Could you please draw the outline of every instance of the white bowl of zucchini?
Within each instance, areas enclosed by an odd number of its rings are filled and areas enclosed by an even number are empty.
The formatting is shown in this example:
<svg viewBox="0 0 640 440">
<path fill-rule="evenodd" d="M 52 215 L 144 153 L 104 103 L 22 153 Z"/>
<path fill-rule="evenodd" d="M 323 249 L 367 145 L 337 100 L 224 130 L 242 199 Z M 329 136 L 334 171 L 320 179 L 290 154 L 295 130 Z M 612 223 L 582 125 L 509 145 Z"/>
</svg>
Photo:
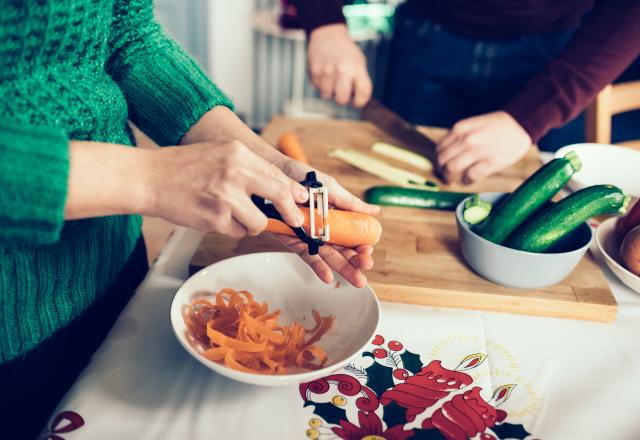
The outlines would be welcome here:
<svg viewBox="0 0 640 440">
<path fill-rule="evenodd" d="M 459 240 L 463 256 L 471 268 L 486 279 L 505 286 L 524 289 L 540 288 L 558 283 L 571 273 L 589 248 L 593 234 L 586 221 L 591 217 L 624 211 L 630 199 L 617 187 L 610 185 L 594 185 L 576 192 L 557 202 L 551 200 L 582 167 L 576 153 L 569 153 L 563 157 L 555 159 L 542 167 L 512 193 L 485 193 L 470 197 L 459 204 L 456 210 Z"/>
<path fill-rule="evenodd" d="M 522 289 L 533 289 L 549 286 L 560 282 L 570 274 L 587 251 L 592 238 L 591 228 L 584 222 L 572 231 L 571 235 L 563 240 L 562 244 L 555 248 L 555 252 L 532 252 L 515 249 L 496 243 L 484 238 L 468 223 L 463 218 L 465 201 L 459 205 L 456 214 L 459 240 L 463 256 L 468 265 L 481 276 L 493 282 L 504 286 Z M 503 193 L 484 193 L 479 195 L 480 200 L 492 203 L 498 203 L 509 194 Z"/>
</svg>

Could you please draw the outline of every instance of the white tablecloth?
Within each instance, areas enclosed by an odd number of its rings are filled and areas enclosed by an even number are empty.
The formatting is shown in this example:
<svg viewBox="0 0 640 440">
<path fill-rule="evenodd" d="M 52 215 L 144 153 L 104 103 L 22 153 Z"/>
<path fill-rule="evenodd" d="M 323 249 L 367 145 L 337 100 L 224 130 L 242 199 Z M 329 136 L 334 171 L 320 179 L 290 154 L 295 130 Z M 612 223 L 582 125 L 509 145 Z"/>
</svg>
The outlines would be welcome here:
<svg viewBox="0 0 640 440">
<path fill-rule="evenodd" d="M 384 438 L 407 438 L 409 428 L 419 428 L 414 438 L 442 439 L 442 432 L 466 432 L 475 438 L 582 439 L 640 439 L 640 397 L 640 296 L 622 285 L 606 268 L 605 273 L 620 307 L 615 323 L 606 324 L 550 318 L 383 303 L 380 337 L 351 367 L 325 384 L 315 384 L 301 394 L 299 387 L 265 388 L 241 384 L 217 375 L 189 356 L 176 341 L 168 317 L 173 294 L 186 278 L 188 262 L 199 241 L 200 234 L 184 229 L 177 229 L 99 351 L 52 416 L 46 435 L 53 433 L 63 439 L 303 439 L 308 437 L 321 439 L 356 438 L 377 434 Z M 424 366 L 452 382 L 452 390 L 428 375 L 409 391 L 398 385 L 403 381 L 389 374 L 397 368 L 417 372 Z M 350 384 L 367 385 L 385 400 L 369 412 L 357 398 L 366 395 L 364 387 L 356 396 L 345 387 Z M 489 417 L 481 420 L 473 417 L 484 414 Z M 389 387 L 395 392 L 382 395 Z M 463 398 L 452 400 L 459 393 Z"/>
</svg>

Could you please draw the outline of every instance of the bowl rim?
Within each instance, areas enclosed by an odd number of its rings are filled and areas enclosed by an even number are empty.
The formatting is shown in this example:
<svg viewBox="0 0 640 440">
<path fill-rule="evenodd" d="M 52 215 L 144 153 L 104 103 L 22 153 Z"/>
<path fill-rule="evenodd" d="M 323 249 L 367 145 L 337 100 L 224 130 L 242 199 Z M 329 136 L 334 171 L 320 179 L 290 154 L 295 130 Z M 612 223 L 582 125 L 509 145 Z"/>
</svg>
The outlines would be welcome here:
<svg viewBox="0 0 640 440">
<path fill-rule="evenodd" d="M 589 150 L 597 150 L 598 153 L 602 153 L 606 150 L 610 152 L 617 152 L 624 155 L 635 163 L 640 160 L 640 151 L 621 145 L 598 143 L 586 143 L 576 143 L 563 146 L 554 153 L 554 158 L 561 158 L 570 151 L 575 151 L 580 155 Z M 597 183 L 585 177 L 584 173 L 576 172 L 571 178 L 567 185 L 574 191 L 599 183 L 611 183 L 609 182 L 603 182 L 599 178 Z M 631 186 L 619 185 L 626 193 L 635 199 L 640 198 L 640 187 L 635 185 Z"/>
<path fill-rule="evenodd" d="M 583 222 L 579 227 L 586 225 L 589 231 L 590 236 L 588 241 L 582 246 L 573 250 L 565 252 L 545 253 L 539 253 L 519 250 L 495 243 L 486 239 L 475 232 L 471 227 L 469 223 L 464 220 L 462 216 L 465 202 L 475 196 L 472 195 L 462 200 L 457 206 L 455 212 L 456 222 L 464 229 L 469 232 L 475 237 L 479 238 L 483 243 L 496 248 L 510 251 L 519 254 L 529 256 L 532 258 L 562 258 L 572 254 L 583 253 L 587 250 L 594 239 L 593 231 L 587 222 Z M 509 193 L 507 192 L 480 192 L 476 194 L 481 197 L 484 195 L 502 196 Z"/>
<path fill-rule="evenodd" d="M 605 147 L 605 149 L 612 149 L 616 151 L 622 151 L 627 152 L 633 154 L 640 154 L 637 150 L 619 145 L 603 143 L 589 142 L 577 142 L 579 143 L 574 143 L 563 146 L 556 150 L 554 154 L 556 158 L 562 157 L 569 152 L 577 148 L 592 148 Z"/>
<path fill-rule="evenodd" d="M 602 227 L 606 224 L 608 228 L 610 223 L 612 226 L 609 232 L 615 234 L 615 226 L 614 222 L 617 221 L 618 217 L 613 217 L 601 222 L 597 229 L 595 240 L 597 249 L 602 255 L 605 260 L 613 265 L 627 275 L 628 275 L 640 282 L 640 276 L 635 274 L 630 271 L 609 254 L 606 250 L 603 243 L 604 240 L 605 228 Z M 618 277 L 616 273 L 616 277 Z"/>
<path fill-rule="evenodd" d="M 180 331 L 177 327 L 181 320 L 182 314 L 179 309 L 183 304 L 178 298 L 190 281 L 212 269 L 219 264 L 248 257 L 264 256 L 268 255 L 293 256 L 299 258 L 295 253 L 283 251 L 281 252 L 259 252 L 234 256 L 211 264 L 199 270 L 184 281 L 174 294 L 169 311 L 169 316 L 174 335 L 182 347 L 194 358 L 208 368 L 225 377 L 250 384 L 266 386 L 274 386 L 287 385 L 293 382 L 300 383 L 318 378 L 335 371 L 342 367 L 366 348 L 373 336 L 378 333 L 381 319 L 381 304 L 372 287 L 368 284 L 362 288 L 367 290 L 373 301 L 375 317 L 375 322 L 372 333 L 359 348 L 344 358 L 328 365 L 320 369 L 279 375 L 273 375 L 257 373 L 250 373 L 232 369 L 220 363 L 209 360 L 200 353 L 187 341 L 186 337 L 180 335 Z M 343 283 L 349 283 L 338 274 L 334 274 Z"/>
</svg>

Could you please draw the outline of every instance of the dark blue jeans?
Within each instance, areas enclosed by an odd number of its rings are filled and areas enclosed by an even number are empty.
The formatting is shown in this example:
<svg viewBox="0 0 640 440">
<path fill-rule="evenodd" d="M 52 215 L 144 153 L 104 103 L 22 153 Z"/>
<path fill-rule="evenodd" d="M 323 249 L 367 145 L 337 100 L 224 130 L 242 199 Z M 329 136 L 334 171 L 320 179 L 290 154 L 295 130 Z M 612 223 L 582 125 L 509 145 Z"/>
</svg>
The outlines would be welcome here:
<svg viewBox="0 0 640 440">
<path fill-rule="evenodd" d="M 465 37 L 448 31 L 418 16 L 405 3 L 396 10 L 394 36 L 392 40 L 389 61 L 389 73 L 385 98 L 387 105 L 413 123 L 427 125 L 449 127 L 460 119 L 497 110 L 523 89 L 532 77 L 543 70 L 546 64 L 564 48 L 571 38 L 573 32 L 568 32 L 519 37 L 512 40 L 486 41 Z"/>
</svg>

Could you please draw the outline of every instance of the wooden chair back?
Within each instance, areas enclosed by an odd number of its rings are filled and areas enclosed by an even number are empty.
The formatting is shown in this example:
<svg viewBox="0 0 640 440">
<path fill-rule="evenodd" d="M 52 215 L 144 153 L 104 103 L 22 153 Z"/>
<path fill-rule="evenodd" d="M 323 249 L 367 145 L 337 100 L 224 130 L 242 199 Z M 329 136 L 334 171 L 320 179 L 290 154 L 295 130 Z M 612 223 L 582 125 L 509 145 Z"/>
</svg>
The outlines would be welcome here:
<svg viewBox="0 0 640 440">
<path fill-rule="evenodd" d="M 610 85 L 606 86 L 597 96 L 593 103 L 587 108 L 586 113 L 585 136 L 587 142 L 603 143 L 607 144 L 611 144 L 612 117 L 617 114 L 640 109 L 640 80 Z M 640 149 L 640 140 L 620 142 L 619 145 Z"/>
</svg>

